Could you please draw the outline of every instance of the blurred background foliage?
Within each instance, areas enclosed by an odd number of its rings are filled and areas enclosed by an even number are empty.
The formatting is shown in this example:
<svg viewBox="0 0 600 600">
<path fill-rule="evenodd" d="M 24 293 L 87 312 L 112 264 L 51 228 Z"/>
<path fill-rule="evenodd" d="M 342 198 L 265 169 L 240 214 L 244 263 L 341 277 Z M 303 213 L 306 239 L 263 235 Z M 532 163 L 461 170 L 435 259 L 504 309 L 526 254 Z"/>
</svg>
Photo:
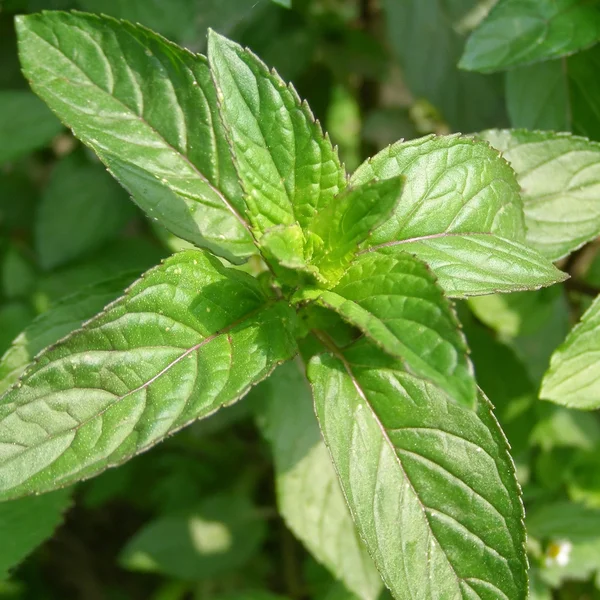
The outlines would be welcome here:
<svg viewBox="0 0 600 600">
<path fill-rule="evenodd" d="M 124 273 L 119 289 L 184 243 L 149 222 L 88 150 L 81 146 L 31 91 L 20 73 L 13 23 L 13 15 L 47 9 L 76 9 L 102 13 L 142 23 L 194 51 L 204 51 L 206 27 L 213 28 L 252 48 L 265 61 L 294 83 L 336 143 L 349 172 L 368 156 L 398 139 L 507 126 L 569 130 L 600 140 L 600 44 L 565 58 L 488 75 L 458 69 L 467 38 L 495 2 L 488 0 L 11 0 L 0 0 L 0 354 L 29 323 L 68 294 L 93 295 L 101 307 L 117 293 L 101 282 Z M 249 600 L 349 600 L 356 598 L 302 547 L 277 512 L 271 451 L 261 421 L 269 402 L 269 386 L 263 384 L 237 405 L 187 429 L 143 455 L 72 490 L 0 505 L 0 599 L 169 600 L 208 599 Z M 563 267 L 574 276 L 569 284 L 535 292 L 483 297 L 458 304 L 481 387 L 489 394 L 512 446 L 527 510 L 533 600 L 579 600 L 600 598 L 600 422 L 597 413 L 577 412 L 537 400 L 540 379 L 554 350 L 600 288 L 600 248 L 594 242 L 572 256 Z M 23 343 L 32 354 L 43 348 L 44 322 Z M 47 539 L 20 567 L 14 564 Z M 307 454 L 313 442 L 306 438 L 299 449 Z"/>
</svg>

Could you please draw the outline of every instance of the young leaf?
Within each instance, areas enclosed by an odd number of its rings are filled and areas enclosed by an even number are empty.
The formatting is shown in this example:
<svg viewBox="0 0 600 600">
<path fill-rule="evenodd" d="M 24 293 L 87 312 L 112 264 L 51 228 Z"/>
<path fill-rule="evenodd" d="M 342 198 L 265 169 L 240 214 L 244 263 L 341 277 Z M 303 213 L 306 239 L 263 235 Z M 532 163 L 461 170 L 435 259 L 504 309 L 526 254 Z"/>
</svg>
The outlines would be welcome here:
<svg viewBox="0 0 600 600">
<path fill-rule="evenodd" d="M 345 186 L 345 175 L 336 152 L 316 121 L 306 103 L 301 102 L 294 88 L 285 84 L 275 72 L 271 72 L 257 57 L 237 44 L 211 31 L 209 35 L 208 53 L 211 70 L 220 103 L 221 116 L 228 132 L 236 166 L 244 189 L 248 216 L 258 237 L 272 227 L 297 223 L 305 230 L 316 216 Z"/>
<path fill-rule="evenodd" d="M 598 200 L 600 189 L 600 143 L 594 142 L 565 133 L 541 132 L 531 132 L 523 130 L 489 130 L 480 135 L 502 152 L 517 174 L 522 191 L 527 229 L 527 243 L 551 260 L 558 260 L 600 235 L 600 207 Z"/>
<path fill-rule="evenodd" d="M 38 353 L 79 327 L 84 322 L 90 319 L 100 312 L 103 308 L 122 294 L 124 289 L 134 280 L 135 276 L 124 275 L 86 287 L 81 291 L 67 297 L 39 316 L 15 339 L 11 346 L 0 359 L 0 396 L 17 381 L 25 369 Z"/>
<path fill-rule="evenodd" d="M 0 164 L 17 159 L 30 152 L 46 145 L 61 131 L 62 127 L 60 123 L 43 102 L 27 91 L 15 90 L 1 90 L 0 95 L 0 138 L 2 142 L 0 146 Z"/>
<path fill-rule="evenodd" d="M 430 136 L 406 142 L 399 142 L 385 149 L 361 165 L 351 178 L 350 185 L 360 185 L 377 178 L 384 179 L 403 175 L 405 180 L 398 203 L 389 220 L 373 232 L 365 247 L 436 234 L 492 233 L 516 241 L 523 240 L 525 232 L 519 188 L 515 175 L 505 160 L 487 144 L 456 135 L 442 137 Z"/>
<path fill-rule="evenodd" d="M 600 298 L 599 296 L 584 314 L 580 322 L 571 331 L 564 342 L 552 355 L 550 366 L 543 379 L 540 397 L 570 407 L 584 409 L 594 409 L 600 407 L 600 373 L 597 356 L 600 351 Z"/>
<path fill-rule="evenodd" d="M 366 600 L 376 600 L 382 587 L 381 579 L 359 537 L 347 507 L 328 452 L 321 437 L 307 380 L 297 364 L 287 363 L 280 367 L 261 385 L 269 400 L 267 415 L 267 433 L 270 440 L 275 464 L 277 499 L 279 511 L 294 534 L 300 539 L 315 558 L 330 570 L 333 575 L 344 583 L 347 589 Z"/>
<path fill-rule="evenodd" d="M 468 358 L 468 349 L 452 307 L 436 283 L 435 278 L 422 261 L 407 253 L 386 254 L 373 252 L 361 256 L 352 263 L 337 286 L 330 291 L 305 289 L 297 294 L 298 299 L 316 299 L 318 303 L 337 312 L 347 321 L 362 331 L 373 341 L 391 355 L 404 361 L 411 371 L 434 382 L 459 403 L 469 406 L 475 406 L 477 394 L 472 366 Z"/>
<path fill-rule="evenodd" d="M 595 2 L 582 2 L 578 0 L 499 0 L 484 20 L 467 40 L 465 51 L 459 65 L 463 69 L 487 72 L 502 70 L 568 55 L 591 46 L 600 40 L 600 12 Z"/>
<path fill-rule="evenodd" d="M 0 503 L 0 537 L 3 541 L 0 547 L 0 581 L 4 580 L 9 575 L 9 570 L 18 564 L 39 545 L 49 537 L 60 524 L 64 513 L 70 506 L 72 489 L 67 489 L 40 496 L 29 497 L 7 502 Z"/>
<path fill-rule="evenodd" d="M 238 494 L 221 494 L 207 498 L 195 509 L 160 517 L 146 525 L 129 541 L 119 557 L 121 565 L 134 571 L 155 572 L 191 581 L 211 578 L 241 567 L 257 551 L 265 536 L 265 524 L 248 497 Z"/>
<path fill-rule="evenodd" d="M 600 44 L 590 49 L 572 56 L 511 70 L 506 75 L 506 90 L 507 106 L 512 126 L 518 128 L 568 131 L 600 141 L 600 116 L 597 111 L 596 98 L 600 96 L 600 81 L 596 75 L 600 67 Z"/>
<path fill-rule="evenodd" d="M 363 342 L 343 354 L 315 356 L 309 367 L 319 421 L 355 522 L 386 584 L 397 599 L 482 598 L 524 599 L 527 591 L 527 561 L 524 548 L 525 534 L 520 494 L 506 440 L 493 416 L 489 402 L 480 394 L 477 413 L 453 403 L 437 388 L 404 372 Z"/>
<path fill-rule="evenodd" d="M 393 177 L 379 181 L 372 181 L 360 186 L 347 188 L 316 216 L 310 226 L 308 234 L 311 246 L 311 262 L 316 265 L 323 277 L 333 284 L 337 283 L 358 250 L 359 245 L 367 239 L 371 231 L 384 223 L 397 203 L 402 183 L 402 177 Z"/>
<path fill-rule="evenodd" d="M 479 233 L 475 234 L 444 234 L 427 236 L 374 246 L 368 250 L 390 255 L 396 255 L 406 252 L 413 253 L 426 263 L 434 272 L 440 285 L 448 296 L 460 298 L 494 293 L 536 289 L 566 280 L 568 276 L 556 268 L 548 259 L 529 247 L 491 234 Z"/>
<path fill-rule="evenodd" d="M 0 403 L 0 499 L 53 489 L 99 473 L 154 445 L 165 436 L 243 396 L 251 386 L 268 375 L 277 364 L 293 356 L 296 350 L 291 331 L 294 316 L 288 305 L 265 297 L 257 280 L 240 271 L 223 267 L 218 260 L 201 251 L 188 251 L 175 255 L 144 275 L 127 293 L 84 327 L 42 353 L 13 389 L 7 392 Z"/>
<path fill-rule="evenodd" d="M 139 206 L 178 236 L 231 258 L 242 258 L 256 252 L 243 217 L 244 208 L 241 193 L 217 111 L 217 102 L 206 59 L 177 47 L 143 27 L 105 17 L 80 13 L 45 12 L 16 18 L 20 55 L 24 72 L 36 92 L 80 139 L 94 150 L 111 172 L 130 193 Z"/>
<path fill-rule="evenodd" d="M 35 241 L 40 263 L 43 268 L 50 269 L 70 261 L 88 251 L 94 250 L 117 235 L 134 213 L 133 207 L 124 191 L 105 171 L 100 165 L 91 163 L 81 154 L 71 154 L 58 162 L 52 173 L 50 180 L 42 196 L 35 224 Z"/>
</svg>

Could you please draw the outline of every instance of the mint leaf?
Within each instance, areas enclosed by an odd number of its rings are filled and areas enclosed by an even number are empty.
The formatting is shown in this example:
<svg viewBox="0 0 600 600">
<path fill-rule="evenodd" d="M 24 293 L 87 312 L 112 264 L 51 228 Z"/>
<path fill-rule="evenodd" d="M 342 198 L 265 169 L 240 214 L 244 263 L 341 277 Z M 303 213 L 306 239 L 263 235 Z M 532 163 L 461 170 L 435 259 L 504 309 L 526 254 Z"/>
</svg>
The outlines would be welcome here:
<svg viewBox="0 0 600 600">
<path fill-rule="evenodd" d="M 366 600 L 376 600 L 382 587 L 381 579 L 359 537 L 347 507 L 328 452 L 323 442 L 315 415 L 310 389 L 304 375 L 297 364 L 287 363 L 278 368 L 260 387 L 269 401 L 266 417 L 266 426 L 273 453 L 278 508 L 287 525 L 304 544 L 314 557 L 331 571 L 334 576 L 344 583 L 347 589 Z"/>
<path fill-rule="evenodd" d="M 397 203 L 402 183 L 402 177 L 395 177 L 379 181 L 372 181 L 360 186 L 347 188 L 319 213 L 315 217 L 309 229 L 308 234 L 311 246 L 311 262 L 315 264 L 324 278 L 334 284 L 339 280 L 357 252 L 360 244 L 367 239 L 371 231 L 384 223 Z"/>
<path fill-rule="evenodd" d="M 525 535 L 519 489 L 505 439 L 484 396 L 480 394 L 477 413 L 453 403 L 437 388 L 402 371 L 391 360 L 381 356 L 366 344 L 360 342 L 345 353 L 325 354 L 312 359 L 309 369 L 319 421 L 355 522 L 386 584 L 397 598 L 525 598 L 527 591 Z"/>
<path fill-rule="evenodd" d="M 0 499 L 53 489 L 98 473 L 154 445 L 165 436 L 243 396 L 251 386 L 268 375 L 275 365 L 292 357 L 296 349 L 290 331 L 294 316 L 286 304 L 265 298 L 258 281 L 240 271 L 223 267 L 218 260 L 200 251 L 185 251 L 166 260 L 164 264 L 148 272 L 128 290 L 125 296 L 79 330 L 42 353 L 14 387 L 3 396 L 0 411 Z"/>
<path fill-rule="evenodd" d="M 407 252 L 413 253 L 429 265 L 436 275 L 439 284 L 448 296 L 460 298 L 494 293 L 536 289 L 566 280 L 568 276 L 556 268 L 549 260 L 533 249 L 521 244 L 490 234 L 477 233 L 473 234 L 443 234 L 398 241 L 372 247 L 368 250 L 391 255 Z"/>
<path fill-rule="evenodd" d="M 71 489 L 67 489 L 40 496 L 36 496 L 0 503 L 0 539 L 4 540 L 0 548 L 0 582 L 9 576 L 9 570 L 18 564 L 39 545 L 48 538 L 61 523 L 65 512 L 71 503 Z"/>
<path fill-rule="evenodd" d="M 480 135 L 500 151 L 516 172 L 523 195 L 528 244 L 552 260 L 558 260 L 600 235 L 600 206 L 597 201 L 600 190 L 600 144 L 565 133 L 559 134 L 548 132 L 532 132 L 521 130 L 489 130 Z"/>
<path fill-rule="evenodd" d="M 248 497 L 239 493 L 233 494 L 220 494 L 206 498 L 195 508 L 177 513 L 162 516 L 146 525 L 127 543 L 119 558 L 120 565 L 133 571 L 154 572 L 190 581 L 209 579 L 242 567 L 258 549 L 266 534 L 264 520 Z"/>
<path fill-rule="evenodd" d="M 472 365 L 468 358 L 468 349 L 452 307 L 436 283 L 435 278 L 421 261 L 407 253 L 386 254 L 374 252 L 361 256 L 353 262 L 337 286 L 330 291 L 304 290 L 297 294 L 298 299 L 316 298 L 318 303 L 335 311 L 365 334 L 388 353 L 404 361 L 411 372 L 433 381 L 458 402 L 468 406 L 475 406 L 477 393 Z"/>
<path fill-rule="evenodd" d="M 58 162 L 51 175 L 50 180 L 42 196 L 35 223 L 35 240 L 40 263 L 43 268 L 50 269 L 56 267 L 95 249 L 116 236 L 134 214 L 134 210 L 125 192 L 106 172 L 101 165 L 91 163 L 81 154 L 71 154 Z"/>
<path fill-rule="evenodd" d="M 116 278 L 85 287 L 80 291 L 61 300 L 48 310 L 39 316 L 18 336 L 0 359 L 0 394 L 2 394 L 17 381 L 25 369 L 38 353 L 79 327 L 84 322 L 90 319 L 100 312 L 103 308 L 122 294 L 124 289 L 132 282 L 135 276 L 124 275 Z"/>
<path fill-rule="evenodd" d="M 365 247 L 434 234 L 469 233 L 491 233 L 517 241 L 522 240 L 525 233 L 519 189 L 514 173 L 496 151 L 485 143 L 474 141 L 470 138 L 454 135 L 441 137 L 431 136 L 405 142 L 397 142 L 363 163 L 351 178 L 350 185 L 364 184 L 376 178 L 385 179 L 402 175 L 405 179 L 398 203 L 389 220 L 373 232 Z"/>
<path fill-rule="evenodd" d="M 316 214 L 331 202 L 335 195 L 345 187 L 345 176 L 336 152 L 316 121 L 307 105 L 301 101 L 293 87 L 285 84 L 274 71 L 270 71 L 255 55 L 214 32 L 209 32 L 209 62 L 220 102 L 221 116 L 228 132 L 236 166 L 244 189 L 248 216 L 258 238 L 273 226 L 298 224 L 306 231 Z"/>
<path fill-rule="evenodd" d="M 598 369 L 597 357 L 600 350 L 600 296 L 593 303 L 583 316 L 580 322 L 571 330 L 566 339 L 552 355 L 550 366 L 543 379 L 540 397 L 570 407 L 584 409 L 594 409 L 600 407 L 600 373 Z"/>
<path fill-rule="evenodd" d="M 520 66 L 568 55 L 591 46 L 600 40 L 600 11 L 596 2 L 584 2 L 577 0 L 499 0 L 484 20 L 467 40 L 465 51 L 459 64 L 460 68 L 484 72 L 488 72 Z"/>
<path fill-rule="evenodd" d="M 596 99 L 600 94 L 600 82 L 596 76 L 600 66 L 600 44 L 592 48 L 569 57 L 516 69 L 507 73 L 506 80 L 507 107 L 513 127 L 562 131 L 568 131 L 600 141 L 600 116 L 597 111 Z"/>
<path fill-rule="evenodd" d="M 36 149 L 46 146 L 62 129 L 61 125 L 45 104 L 28 91 L 14 90 L 0 90 L 0 139 L 2 143 L 0 147 L 0 164 L 17 159 Z"/>
<path fill-rule="evenodd" d="M 86 145 L 91 147 L 144 211 L 180 237 L 233 259 L 240 259 L 256 252 L 244 220 L 242 196 L 217 112 L 216 98 L 206 59 L 177 47 L 142 27 L 104 17 L 79 13 L 48 12 L 16 18 L 22 68 L 34 90 Z"/>
</svg>

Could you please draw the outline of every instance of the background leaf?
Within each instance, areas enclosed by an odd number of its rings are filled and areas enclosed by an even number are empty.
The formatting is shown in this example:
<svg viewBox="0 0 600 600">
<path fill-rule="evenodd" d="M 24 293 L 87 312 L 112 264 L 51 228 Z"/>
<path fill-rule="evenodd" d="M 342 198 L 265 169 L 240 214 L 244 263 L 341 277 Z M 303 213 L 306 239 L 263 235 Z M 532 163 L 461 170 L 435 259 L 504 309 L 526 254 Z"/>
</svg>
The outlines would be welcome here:
<svg viewBox="0 0 600 600">
<path fill-rule="evenodd" d="M 246 495 L 237 494 L 223 494 L 205 499 L 197 508 L 183 513 L 164 516 L 146 525 L 127 544 L 120 556 L 122 566 L 134 570 L 157 572 L 188 580 L 209 579 L 239 568 L 257 551 L 265 536 L 265 524 L 257 509 Z"/>
<path fill-rule="evenodd" d="M 561 131 L 569 131 L 600 142 L 600 116 L 598 115 L 596 99 L 600 93 L 600 82 L 595 75 L 600 67 L 600 46 L 597 45 L 590 49 L 572 56 L 516 69 L 508 72 L 506 76 L 506 86 L 507 106 L 512 126 L 518 128 L 539 129 Z"/>
<path fill-rule="evenodd" d="M 168 434 L 242 397 L 252 385 L 266 376 L 277 365 L 295 354 L 295 345 L 289 329 L 293 315 L 283 303 L 267 302 L 256 280 L 240 271 L 224 268 L 217 259 L 197 250 L 176 254 L 130 287 L 125 296 L 80 330 L 42 354 L 13 389 L 6 393 L 0 406 L 0 497 L 13 497 L 28 492 L 52 489 L 98 473 L 152 446 Z"/>
<path fill-rule="evenodd" d="M 33 496 L 7 502 L 0 503 L 0 537 L 3 541 L 0 547 L 0 580 L 7 578 L 9 571 L 19 563 L 38 546 L 53 534 L 62 521 L 63 515 L 71 503 L 71 489 L 67 489 L 40 496 Z"/>
<path fill-rule="evenodd" d="M 287 525 L 319 561 L 360 598 L 371 600 L 377 598 L 382 587 L 381 579 L 356 531 L 341 490 L 328 452 L 323 442 L 315 415 L 309 386 L 298 364 L 288 363 L 278 368 L 257 390 L 269 398 L 268 411 L 266 417 L 267 434 L 270 440 L 274 459 L 278 508 Z"/>
<path fill-rule="evenodd" d="M 583 316 L 580 323 L 573 328 L 563 343 L 553 354 L 550 367 L 544 377 L 540 394 L 541 398 L 548 399 L 566 406 L 585 409 L 592 409 L 600 407 L 600 374 L 597 367 L 597 355 L 600 350 L 600 296 L 594 302 Z"/>
<path fill-rule="evenodd" d="M 600 189 L 600 144 L 567 134 L 558 134 L 547 132 L 530 132 L 522 130 L 491 130 L 480 134 L 500 151 L 516 172 L 523 196 L 528 243 L 551 260 L 557 260 L 569 254 L 600 234 L 600 209 L 597 200 Z"/>
<path fill-rule="evenodd" d="M 565 56 L 593 45 L 600 40 L 600 10 L 597 2 L 582 2 L 578 0 L 499 0 L 486 17 L 468 39 L 465 50 L 460 62 L 461 68 L 485 72 L 500 70 Z"/>
<path fill-rule="evenodd" d="M 458 64 L 467 34 L 485 14 L 490 4 L 487 0 L 474 0 L 383 0 L 389 41 L 400 62 L 406 84 L 416 98 L 424 98 L 440 111 L 443 120 L 450 125 L 451 130 L 467 132 L 481 129 L 491 122 L 503 122 L 505 118 L 502 100 L 502 79 L 459 70 Z"/>
<path fill-rule="evenodd" d="M 62 159 L 54 169 L 49 183 L 42 197 L 36 220 L 36 245 L 41 266 L 48 269 L 58 266 L 78 257 L 88 251 L 95 249 L 116 236 L 134 214 L 133 206 L 129 203 L 126 193 L 105 171 L 99 164 L 93 164 L 77 153 Z"/>
<path fill-rule="evenodd" d="M 63 129 L 60 123 L 44 103 L 28 91 L 14 90 L 0 90 L 0 138 L 2 142 L 0 146 L 0 164 L 17 159 L 31 151 L 45 146 Z"/>
</svg>

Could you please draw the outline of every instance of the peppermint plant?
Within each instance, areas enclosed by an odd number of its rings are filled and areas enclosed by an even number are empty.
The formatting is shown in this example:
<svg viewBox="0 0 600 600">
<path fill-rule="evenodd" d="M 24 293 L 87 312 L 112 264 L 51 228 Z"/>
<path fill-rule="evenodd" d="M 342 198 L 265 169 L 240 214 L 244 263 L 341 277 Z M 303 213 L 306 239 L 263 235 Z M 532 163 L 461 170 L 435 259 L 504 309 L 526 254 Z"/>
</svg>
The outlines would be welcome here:
<svg viewBox="0 0 600 600">
<path fill-rule="evenodd" d="M 536 289 L 567 278 L 551 261 L 563 254 L 564 240 L 548 238 L 548 252 L 538 249 L 526 226 L 523 179 L 528 166 L 511 165 L 502 154 L 511 132 L 426 137 L 389 146 L 348 175 L 327 135 L 296 91 L 250 51 L 214 32 L 209 32 L 207 57 L 185 50 L 140 25 L 84 13 L 45 12 L 16 19 L 21 64 L 33 89 L 86 146 L 90 147 L 148 217 L 195 247 L 176 253 L 129 285 L 122 277 L 60 303 L 20 335 L 0 363 L 0 499 L 6 500 L 65 487 L 119 465 L 187 425 L 243 398 L 256 383 L 271 400 L 261 419 L 274 456 L 279 508 L 290 528 L 320 562 L 360 598 L 376 599 L 384 583 L 397 599 L 524 599 L 528 592 L 523 506 L 508 443 L 477 380 L 452 299 Z M 543 388 L 557 394 L 560 371 L 555 369 Z M 298 455 L 303 440 L 312 440 L 310 454 Z"/>
</svg>

